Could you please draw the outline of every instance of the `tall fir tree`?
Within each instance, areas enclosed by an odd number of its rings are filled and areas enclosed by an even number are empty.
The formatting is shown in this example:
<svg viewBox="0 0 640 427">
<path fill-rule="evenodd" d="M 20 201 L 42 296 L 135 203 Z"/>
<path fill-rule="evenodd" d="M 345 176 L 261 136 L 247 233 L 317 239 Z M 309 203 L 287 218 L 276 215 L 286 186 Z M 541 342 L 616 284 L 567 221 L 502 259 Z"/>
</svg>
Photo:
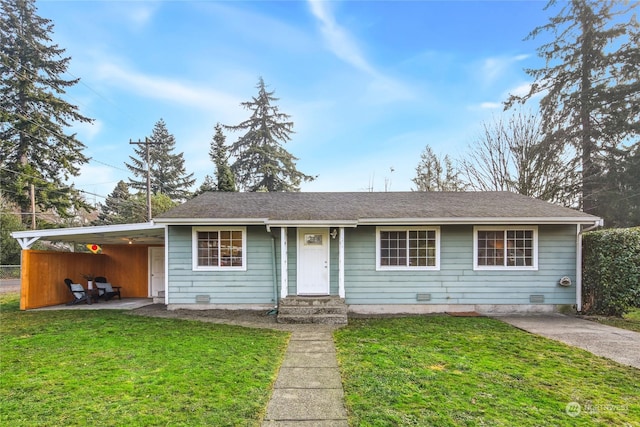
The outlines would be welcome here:
<svg viewBox="0 0 640 427">
<path fill-rule="evenodd" d="M 511 96 L 506 104 L 507 108 L 516 102 L 524 102 L 539 94 L 544 131 L 548 143 L 571 144 L 578 152 L 577 162 L 582 174 L 581 198 L 583 210 L 589 213 L 598 214 L 601 207 L 596 204 L 595 195 L 602 190 L 598 181 L 602 165 L 601 160 L 627 140 L 637 137 L 640 130 L 640 71 L 639 28 L 633 9 L 639 4 L 608 0 L 572 0 L 565 2 L 550 0 L 546 7 L 560 6 L 560 11 L 548 23 L 533 30 L 528 37 L 532 39 L 544 33 L 553 33 L 554 39 L 538 47 L 538 55 L 547 62 L 543 68 L 525 70 L 535 81 L 526 96 Z"/>
<path fill-rule="evenodd" d="M 121 180 L 117 184 L 112 193 L 107 196 L 104 204 L 100 203 L 98 206 L 99 213 L 94 225 L 99 225 L 120 224 L 127 223 L 127 218 L 132 216 L 130 212 L 137 209 L 137 206 L 132 206 L 135 202 L 130 194 L 128 184 Z"/>
<path fill-rule="evenodd" d="M 229 155 L 225 144 L 226 139 L 222 131 L 222 126 L 218 123 L 215 127 L 215 133 L 211 145 L 209 154 L 216 167 L 216 177 L 217 179 L 216 190 L 226 192 L 236 192 L 235 178 L 228 163 Z"/>
<path fill-rule="evenodd" d="M 187 175 L 184 163 L 183 153 L 174 154 L 176 142 L 174 136 L 168 132 L 164 119 L 160 119 L 154 126 L 152 134 L 148 139 L 150 143 L 148 147 L 142 144 L 135 146 L 134 150 L 137 157 L 130 156 L 131 164 L 125 163 L 128 169 L 134 174 L 134 178 L 129 178 L 130 186 L 135 190 L 146 191 L 147 180 L 146 155 L 147 147 L 149 151 L 150 171 L 150 182 L 151 194 L 163 194 L 167 196 L 173 201 L 179 202 L 188 199 L 191 195 L 190 188 L 196 181 L 192 173 Z"/>
<path fill-rule="evenodd" d="M 288 152 L 282 145 L 290 141 L 294 123 L 290 120 L 290 116 L 280 112 L 278 107 L 271 104 L 279 99 L 274 96 L 275 91 L 268 92 L 261 76 L 257 85 L 258 95 L 251 100 L 240 104 L 246 109 L 251 111 L 251 117 L 235 126 L 224 126 L 227 130 L 244 132 L 235 143 L 231 145 L 230 152 L 236 161 L 230 167 L 236 179 L 236 184 L 244 191 L 256 191 L 260 190 L 274 192 L 299 191 L 302 181 L 311 181 L 315 178 L 298 171 L 296 167 L 297 158 Z"/>
<path fill-rule="evenodd" d="M 70 177 L 78 175 L 80 166 L 89 161 L 82 151 L 86 147 L 72 134 L 64 133 L 75 123 L 85 123 L 93 121 L 78 112 L 78 108 L 62 98 L 68 88 L 78 83 L 79 79 L 66 80 L 60 76 L 67 71 L 71 57 L 63 57 L 65 50 L 50 42 L 54 24 L 49 20 L 38 16 L 34 0 L 0 0 L 0 106 L 0 178 L 5 197 L 18 206 L 22 213 L 23 222 L 29 222 L 32 196 L 39 210 L 53 210 L 62 217 L 69 216 L 73 210 L 87 206 L 76 189 L 66 183 Z"/>
</svg>

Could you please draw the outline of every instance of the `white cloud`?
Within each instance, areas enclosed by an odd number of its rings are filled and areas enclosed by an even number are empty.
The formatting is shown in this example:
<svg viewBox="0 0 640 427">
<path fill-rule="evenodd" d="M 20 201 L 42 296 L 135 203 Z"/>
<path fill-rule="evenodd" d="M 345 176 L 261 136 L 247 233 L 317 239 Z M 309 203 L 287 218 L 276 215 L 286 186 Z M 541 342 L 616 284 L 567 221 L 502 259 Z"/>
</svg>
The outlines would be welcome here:
<svg viewBox="0 0 640 427">
<path fill-rule="evenodd" d="M 209 89 L 164 77 L 148 75 L 127 69 L 114 63 L 105 62 L 96 66 L 96 77 L 113 85 L 121 87 L 129 91 L 149 98 L 163 100 L 198 108 L 205 110 L 224 110 L 232 106 L 238 106 L 243 100 L 225 92 Z"/>
<path fill-rule="evenodd" d="M 78 133 L 78 139 L 82 141 L 90 141 L 94 139 L 98 135 L 99 135 L 103 128 L 103 123 L 99 120 L 95 120 L 91 123 L 85 122 L 75 122 L 71 128 L 71 132 Z"/>
<path fill-rule="evenodd" d="M 503 104 L 495 102 L 483 102 L 479 105 L 480 109 L 498 109 L 503 107 Z"/>
<path fill-rule="evenodd" d="M 377 101 L 382 103 L 415 98 L 413 92 L 402 82 L 385 75 L 368 62 L 358 45 L 346 29 L 339 25 L 329 8 L 331 3 L 321 0 L 308 0 L 313 15 L 320 22 L 321 32 L 331 52 L 346 63 L 374 78 L 368 86 L 370 93 L 368 97 L 369 101 Z"/>
<path fill-rule="evenodd" d="M 508 93 L 512 95 L 519 96 L 524 96 L 528 94 L 530 92 L 532 84 L 530 83 L 523 83 L 509 90 Z"/>
<path fill-rule="evenodd" d="M 492 57 L 484 59 L 481 68 L 481 75 L 482 79 L 485 84 L 490 84 L 498 80 L 508 72 L 515 63 L 527 59 L 531 55 L 525 54 L 519 54 L 521 55 Z"/>
<path fill-rule="evenodd" d="M 329 46 L 329 48 L 336 56 L 360 70 L 372 75 L 377 74 L 373 67 L 368 63 L 360 51 L 356 43 L 347 32 L 338 24 L 328 8 L 331 3 L 320 0 L 308 0 L 313 14 L 320 22 L 322 33 Z"/>
</svg>

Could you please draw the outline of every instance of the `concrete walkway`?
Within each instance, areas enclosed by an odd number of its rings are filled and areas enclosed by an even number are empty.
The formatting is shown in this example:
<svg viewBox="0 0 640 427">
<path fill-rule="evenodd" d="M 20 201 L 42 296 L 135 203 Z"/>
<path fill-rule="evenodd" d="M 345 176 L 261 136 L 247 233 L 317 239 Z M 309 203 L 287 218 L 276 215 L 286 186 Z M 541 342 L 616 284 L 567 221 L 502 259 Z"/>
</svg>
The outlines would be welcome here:
<svg viewBox="0 0 640 427">
<path fill-rule="evenodd" d="M 538 315 L 512 315 L 496 316 L 494 317 L 525 331 L 559 341 L 588 351 L 596 355 L 608 358 L 614 361 L 640 369 L 640 333 L 623 329 L 600 324 L 596 322 L 560 314 L 543 314 Z"/>
<path fill-rule="evenodd" d="M 343 401 L 344 395 L 331 330 L 324 328 L 314 330 L 306 328 L 303 330 L 293 331 L 287 351 L 279 372 L 262 427 L 291 426 L 348 427 L 347 416 Z"/>
</svg>

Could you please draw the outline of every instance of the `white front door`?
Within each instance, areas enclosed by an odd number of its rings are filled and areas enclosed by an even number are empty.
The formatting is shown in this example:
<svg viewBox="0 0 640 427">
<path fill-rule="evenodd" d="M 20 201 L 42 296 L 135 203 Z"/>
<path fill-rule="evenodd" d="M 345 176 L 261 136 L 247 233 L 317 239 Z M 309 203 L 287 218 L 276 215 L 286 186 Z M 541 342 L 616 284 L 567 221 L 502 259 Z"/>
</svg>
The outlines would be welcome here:
<svg viewBox="0 0 640 427">
<path fill-rule="evenodd" d="M 329 295 L 329 234 L 328 229 L 316 229 L 298 228 L 298 241 L 297 284 L 297 295 Z"/>
<path fill-rule="evenodd" d="M 157 297 L 160 291 L 165 291 L 165 258 L 164 247 L 149 247 L 149 260 L 150 282 L 150 296 Z"/>
</svg>

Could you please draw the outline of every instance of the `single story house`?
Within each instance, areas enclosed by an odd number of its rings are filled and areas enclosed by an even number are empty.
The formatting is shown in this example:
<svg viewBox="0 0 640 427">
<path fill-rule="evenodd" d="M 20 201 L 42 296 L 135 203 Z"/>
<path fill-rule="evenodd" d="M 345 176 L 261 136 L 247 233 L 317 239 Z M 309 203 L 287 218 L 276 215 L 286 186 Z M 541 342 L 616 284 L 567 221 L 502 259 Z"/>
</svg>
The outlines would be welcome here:
<svg viewBox="0 0 640 427">
<path fill-rule="evenodd" d="M 507 192 L 400 192 L 240 193 L 209 192 L 192 199 L 154 219 L 154 224 L 165 226 L 164 300 L 169 309 L 191 308 L 272 309 L 295 297 L 333 296 L 344 301 L 351 312 L 372 313 L 413 313 L 467 311 L 490 312 L 549 311 L 560 305 L 581 305 L 581 232 L 602 225 L 600 218 L 521 195 Z"/>
</svg>

